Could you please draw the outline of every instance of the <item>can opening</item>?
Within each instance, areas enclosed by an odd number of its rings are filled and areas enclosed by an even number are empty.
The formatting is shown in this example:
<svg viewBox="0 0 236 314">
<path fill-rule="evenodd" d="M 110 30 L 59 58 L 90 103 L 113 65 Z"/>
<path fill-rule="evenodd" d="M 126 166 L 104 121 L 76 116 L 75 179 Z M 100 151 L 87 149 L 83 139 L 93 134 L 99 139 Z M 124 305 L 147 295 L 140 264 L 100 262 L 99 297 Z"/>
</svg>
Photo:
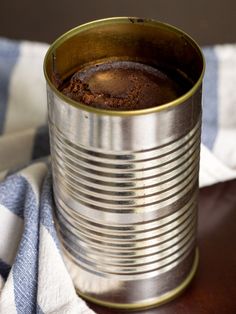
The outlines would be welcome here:
<svg viewBox="0 0 236 314">
<path fill-rule="evenodd" d="M 177 76 L 184 78 L 190 82 L 189 87 L 184 95 L 189 92 L 189 97 L 193 92 L 192 87 L 201 85 L 204 69 L 204 59 L 201 50 L 191 37 L 176 28 L 166 24 L 152 20 L 135 18 L 111 18 L 92 22 L 79 26 L 64 34 L 51 45 L 45 58 L 45 62 L 44 67 L 46 79 L 49 84 L 60 97 L 63 97 L 60 88 L 65 80 L 73 75 L 78 69 L 91 66 L 99 63 L 119 61 L 127 61 L 138 62 L 155 68 L 166 73 L 177 73 Z M 174 101 L 169 100 L 163 104 L 170 104 Z M 75 101 L 72 100 L 72 104 L 77 105 Z"/>
<path fill-rule="evenodd" d="M 77 27 L 60 37 L 50 48 L 45 61 L 46 73 L 50 81 L 56 87 L 67 77 L 71 75 L 80 67 L 98 62 L 110 60 L 123 60 L 139 62 L 159 68 L 174 68 L 188 77 L 195 84 L 199 78 L 203 69 L 203 59 L 200 50 L 193 40 L 184 33 L 177 29 L 168 25 L 153 21 L 138 19 L 121 18 L 119 19 L 110 19 L 97 21 Z"/>
</svg>

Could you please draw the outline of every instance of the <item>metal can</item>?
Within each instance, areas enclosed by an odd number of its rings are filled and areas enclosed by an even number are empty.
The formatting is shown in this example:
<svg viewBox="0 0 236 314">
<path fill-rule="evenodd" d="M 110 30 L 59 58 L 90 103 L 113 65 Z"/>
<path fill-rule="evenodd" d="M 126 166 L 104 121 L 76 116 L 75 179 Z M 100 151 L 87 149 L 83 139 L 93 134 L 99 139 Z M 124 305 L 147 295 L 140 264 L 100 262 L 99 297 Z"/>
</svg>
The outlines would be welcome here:
<svg viewBox="0 0 236 314">
<path fill-rule="evenodd" d="M 137 18 L 109 18 L 82 25 L 64 34 L 51 45 L 45 58 L 44 68 L 47 84 L 48 108 L 53 176 L 53 186 L 56 205 L 56 217 L 65 260 L 76 289 L 81 296 L 93 302 L 107 306 L 127 309 L 147 307 L 160 304 L 177 296 L 190 282 L 197 268 L 198 256 L 196 246 L 199 156 L 200 144 L 202 83 L 204 71 L 204 59 L 199 47 L 188 35 L 174 27 L 157 21 Z M 176 69 L 188 77 L 192 82 L 191 88 L 183 95 L 173 101 L 152 108 L 129 111 L 115 111 L 94 108 L 67 98 L 58 89 L 58 85 L 83 65 L 104 60 L 131 60 L 157 67 L 164 64 Z"/>
</svg>

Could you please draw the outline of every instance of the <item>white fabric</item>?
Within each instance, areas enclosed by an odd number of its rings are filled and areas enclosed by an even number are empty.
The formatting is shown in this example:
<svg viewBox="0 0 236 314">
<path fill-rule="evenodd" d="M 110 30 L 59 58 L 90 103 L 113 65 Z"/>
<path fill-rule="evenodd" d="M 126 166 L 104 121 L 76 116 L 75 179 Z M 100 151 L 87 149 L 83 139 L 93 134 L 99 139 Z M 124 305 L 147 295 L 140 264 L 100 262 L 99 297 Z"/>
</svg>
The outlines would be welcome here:
<svg viewBox="0 0 236 314">
<path fill-rule="evenodd" d="M 81 313 L 88 314 L 93 313 L 82 299 L 78 297 L 73 286 L 72 280 L 61 257 L 59 244 L 56 234 L 52 212 L 52 196 L 50 176 L 48 172 L 48 158 L 28 165 L 32 159 L 40 158 L 48 154 L 48 130 L 40 127 L 46 124 L 47 105 L 46 100 L 45 81 L 42 68 L 43 60 L 48 46 L 44 44 L 25 42 L 16 42 L 0 39 L 0 170 L 0 235 L 0 314 L 27 313 Z M 236 45 L 227 45 L 223 46 L 209 47 L 204 50 L 207 60 L 207 70 L 205 82 L 203 112 L 203 143 L 201 147 L 200 170 L 200 187 L 207 186 L 218 182 L 236 178 L 236 92 L 235 88 L 236 76 Z"/>
</svg>

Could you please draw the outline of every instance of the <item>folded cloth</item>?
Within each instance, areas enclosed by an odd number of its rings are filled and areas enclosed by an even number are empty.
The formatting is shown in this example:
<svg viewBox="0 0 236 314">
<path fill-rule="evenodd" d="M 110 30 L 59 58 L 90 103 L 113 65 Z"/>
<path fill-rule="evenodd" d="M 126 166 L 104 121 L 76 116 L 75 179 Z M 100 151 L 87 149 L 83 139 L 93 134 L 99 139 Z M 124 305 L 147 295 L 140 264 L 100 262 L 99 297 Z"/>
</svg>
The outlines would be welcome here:
<svg viewBox="0 0 236 314">
<path fill-rule="evenodd" d="M 60 252 L 60 246 L 55 229 L 52 212 L 53 207 L 50 166 L 48 130 L 46 122 L 47 113 L 45 83 L 43 75 L 43 59 L 48 47 L 46 44 L 10 41 L 2 38 L 0 42 L 0 193 L 0 313 L 94 313 L 76 293 Z M 204 80 L 202 141 L 200 167 L 200 186 L 205 186 L 236 177 L 236 93 L 233 85 L 236 80 L 236 45 L 224 45 L 204 48 L 207 66 Z"/>
<path fill-rule="evenodd" d="M 2 179 L 0 183 L 0 314 L 57 313 L 75 313 L 90 314 L 94 313 L 76 293 L 60 252 L 60 246 L 55 229 L 52 212 L 53 203 L 52 198 L 50 164 L 48 159 L 49 149 L 48 129 L 46 125 L 47 110 L 46 101 L 45 81 L 43 75 L 43 58 L 48 47 L 46 44 L 23 42 L 18 42 L 0 39 L 0 175 Z"/>
</svg>

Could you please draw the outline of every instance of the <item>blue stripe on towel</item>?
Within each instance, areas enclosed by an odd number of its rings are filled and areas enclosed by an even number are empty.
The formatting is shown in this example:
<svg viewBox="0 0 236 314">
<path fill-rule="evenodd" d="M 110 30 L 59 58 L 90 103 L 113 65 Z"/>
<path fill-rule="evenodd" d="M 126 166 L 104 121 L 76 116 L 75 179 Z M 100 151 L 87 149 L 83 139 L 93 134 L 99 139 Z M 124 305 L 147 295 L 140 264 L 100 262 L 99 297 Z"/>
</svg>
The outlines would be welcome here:
<svg viewBox="0 0 236 314">
<path fill-rule="evenodd" d="M 53 195 L 52 186 L 52 175 L 50 170 L 44 181 L 41 195 L 40 200 L 41 200 L 40 205 L 40 221 L 48 231 L 54 240 L 58 248 L 60 247 L 58 238 L 56 232 L 53 215 L 53 209 L 55 206 L 52 195 Z"/>
<path fill-rule="evenodd" d="M 10 83 L 11 75 L 18 58 L 20 51 L 20 44 L 17 42 L 8 40 L 1 38 L 0 39 L 0 134 L 2 134 L 4 129 L 5 119 L 7 108 L 8 98 Z"/>
<path fill-rule="evenodd" d="M 14 264 L 12 267 L 14 284 L 14 291 L 17 313 L 24 314 L 36 313 L 37 307 L 38 256 L 39 234 L 39 205 L 34 192 L 29 182 L 24 177 L 17 175 L 12 175 L 0 184 L 0 203 L 17 215 L 24 218 L 24 230 L 18 249 Z"/>
<path fill-rule="evenodd" d="M 0 274 L 4 279 L 5 280 L 6 280 L 9 274 L 11 267 L 11 266 L 6 263 L 0 258 Z"/>
<path fill-rule="evenodd" d="M 27 194 L 29 187 L 29 185 L 27 181 L 23 177 L 16 175 L 11 175 L 4 181 L 0 183 L 0 203 L 13 213 L 22 218 L 24 217 L 24 210 L 26 199 Z"/>
<path fill-rule="evenodd" d="M 202 142 L 212 151 L 216 138 L 218 129 L 218 80 L 219 71 L 218 66 L 218 61 L 216 53 L 214 48 L 204 48 L 203 51 L 205 56 L 206 62 L 206 70 L 203 87 L 203 115 L 202 138 Z"/>
<path fill-rule="evenodd" d="M 38 268 L 38 256 L 39 234 L 38 228 L 39 220 L 39 208 L 37 200 L 31 185 L 22 176 L 21 180 L 26 182 L 22 184 L 27 186 L 24 197 L 24 230 L 12 270 L 13 270 L 14 289 L 15 301 L 17 313 L 24 314 L 36 313 L 37 306 Z"/>
</svg>

